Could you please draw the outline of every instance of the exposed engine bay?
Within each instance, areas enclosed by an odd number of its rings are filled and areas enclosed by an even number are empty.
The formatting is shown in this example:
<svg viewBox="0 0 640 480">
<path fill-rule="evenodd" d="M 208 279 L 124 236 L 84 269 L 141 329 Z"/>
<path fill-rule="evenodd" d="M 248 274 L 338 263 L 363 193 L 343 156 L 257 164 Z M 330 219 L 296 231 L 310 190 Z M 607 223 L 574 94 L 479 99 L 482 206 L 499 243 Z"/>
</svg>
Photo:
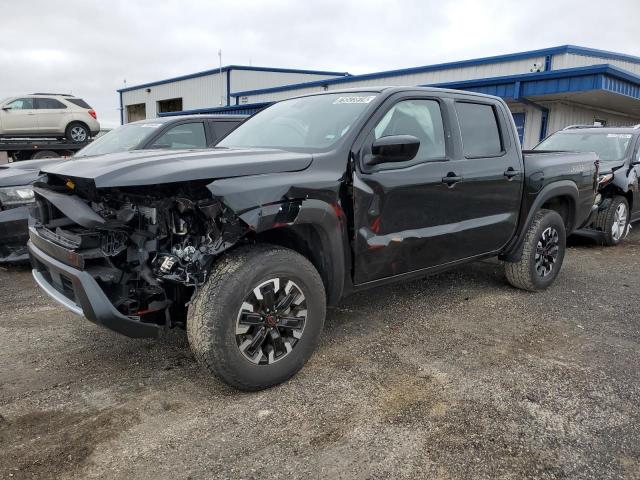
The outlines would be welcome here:
<svg viewBox="0 0 640 480">
<path fill-rule="evenodd" d="M 197 290 L 206 280 L 216 257 L 242 239 L 250 231 L 249 227 L 211 195 L 203 184 L 186 183 L 152 187 L 95 189 L 91 183 L 49 176 L 48 183 L 35 184 L 36 201 L 31 213 L 39 236 L 67 251 L 67 261 L 88 272 L 96 279 L 115 307 L 124 315 L 171 326 L 184 320 L 185 306 Z"/>
</svg>

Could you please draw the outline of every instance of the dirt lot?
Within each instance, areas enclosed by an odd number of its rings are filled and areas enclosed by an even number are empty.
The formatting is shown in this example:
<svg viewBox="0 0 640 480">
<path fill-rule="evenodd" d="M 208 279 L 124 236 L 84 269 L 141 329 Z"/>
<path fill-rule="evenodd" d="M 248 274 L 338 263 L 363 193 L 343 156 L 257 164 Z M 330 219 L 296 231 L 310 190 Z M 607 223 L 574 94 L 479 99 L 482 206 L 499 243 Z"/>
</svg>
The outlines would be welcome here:
<svg viewBox="0 0 640 480">
<path fill-rule="evenodd" d="M 136 341 L 121 337 L 62 310 L 34 288 L 28 268 L 0 270 L 0 478 L 107 478 L 111 479 L 240 478 L 349 478 L 363 479 L 574 478 L 579 479 L 640 478 L 640 274 L 640 229 L 621 247 L 607 250 L 588 241 L 573 241 L 558 281 L 550 291 L 531 295 L 506 286 L 498 262 L 480 262 L 439 276 L 356 295 L 329 312 L 323 343 L 306 368 L 286 385 L 251 395 L 234 391 L 202 373 L 189 353 L 185 334 L 174 334 L 162 341 Z"/>
</svg>

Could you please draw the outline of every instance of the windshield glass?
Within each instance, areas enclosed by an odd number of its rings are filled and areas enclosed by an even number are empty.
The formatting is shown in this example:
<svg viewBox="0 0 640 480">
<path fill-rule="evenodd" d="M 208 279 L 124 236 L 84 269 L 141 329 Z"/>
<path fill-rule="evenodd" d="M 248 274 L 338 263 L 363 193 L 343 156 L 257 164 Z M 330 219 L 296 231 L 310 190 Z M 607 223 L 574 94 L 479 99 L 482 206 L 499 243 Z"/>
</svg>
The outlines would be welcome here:
<svg viewBox="0 0 640 480">
<path fill-rule="evenodd" d="M 137 148 L 140 144 L 160 127 L 162 123 L 142 123 L 140 124 L 129 124 L 121 126 L 99 137 L 87 146 L 76 153 L 73 157 L 82 157 L 121 152 Z"/>
<path fill-rule="evenodd" d="M 595 152 L 602 161 L 612 161 L 624 159 L 632 139 L 632 134 L 598 132 L 570 133 L 558 132 L 549 137 L 535 147 L 535 150 L 562 151 Z"/>
<path fill-rule="evenodd" d="M 330 148 L 334 145 L 350 131 L 356 120 L 377 94 L 370 92 L 351 92 L 319 95 L 286 100 L 275 104 L 253 116 L 217 144 L 218 147 L 258 147 L 307 150 L 321 150 Z"/>
</svg>

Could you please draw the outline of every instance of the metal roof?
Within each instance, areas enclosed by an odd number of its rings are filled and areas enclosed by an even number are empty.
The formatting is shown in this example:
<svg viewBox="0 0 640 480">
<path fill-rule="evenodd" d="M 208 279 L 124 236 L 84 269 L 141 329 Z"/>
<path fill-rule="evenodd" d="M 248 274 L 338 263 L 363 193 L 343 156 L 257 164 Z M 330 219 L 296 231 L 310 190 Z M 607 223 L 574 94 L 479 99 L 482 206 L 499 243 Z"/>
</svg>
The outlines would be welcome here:
<svg viewBox="0 0 640 480">
<path fill-rule="evenodd" d="M 415 67 L 378 72 L 359 75 L 351 75 L 347 77 L 321 80 L 248 91 L 232 92 L 230 96 L 247 96 L 285 91 L 317 86 L 332 85 L 356 81 L 386 78 L 396 76 L 429 72 L 448 69 L 511 61 L 550 55 L 570 53 L 627 61 L 640 64 L 640 57 L 624 54 L 571 45 L 562 46 L 494 56 Z"/>
<path fill-rule="evenodd" d="M 260 72 L 285 73 L 296 73 L 322 75 L 345 76 L 350 76 L 349 72 L 340 72 L 313 70 L 263 67 L 259 67 L 240 65 L 230 65 L 220 68 L 216 68 L 184 75 L 127 87 L 116 90 L 120 93 L 174 82 L 216 74 L 233 70 L 255 71 Z"/>
</svg>

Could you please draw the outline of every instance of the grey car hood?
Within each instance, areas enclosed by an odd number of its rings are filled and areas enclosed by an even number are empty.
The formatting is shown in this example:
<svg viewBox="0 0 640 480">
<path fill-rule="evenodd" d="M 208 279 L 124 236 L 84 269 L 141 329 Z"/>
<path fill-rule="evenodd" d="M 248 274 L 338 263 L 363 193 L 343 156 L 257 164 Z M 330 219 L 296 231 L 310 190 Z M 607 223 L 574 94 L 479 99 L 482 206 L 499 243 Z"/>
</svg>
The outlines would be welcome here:
<svg viewBox="0 0 640 480">
<path fill-rule="evenodd" d="M 42 172 L 68 177 L 92 179 L 98 188 L 113 187 L 128 187 L 178 182 L 297 171 L 305 169 L 312 163 L 312 155 L 304 153 L 295 153 L 272 149 L 208 149 L 206 150 L 162 150 L 130 151 L 76 159 L 43 168 Z"/>
<path fill-rule="evenodd" d="M 43 168 L 51 165 L 60 163 L 65 161 L 57 158 L 52 159 L 32 160 L 15 162 L 7 164 L 0 165 L 0 187 L 29 185 L 34 182 L 39 176 L 39 171 Z"/>
<path fill-rule="evenodd" d="M 600 160 L 599 174 L 607 174 L 625 165 L 625 160 L 604 161 Z"/>
</svg>

